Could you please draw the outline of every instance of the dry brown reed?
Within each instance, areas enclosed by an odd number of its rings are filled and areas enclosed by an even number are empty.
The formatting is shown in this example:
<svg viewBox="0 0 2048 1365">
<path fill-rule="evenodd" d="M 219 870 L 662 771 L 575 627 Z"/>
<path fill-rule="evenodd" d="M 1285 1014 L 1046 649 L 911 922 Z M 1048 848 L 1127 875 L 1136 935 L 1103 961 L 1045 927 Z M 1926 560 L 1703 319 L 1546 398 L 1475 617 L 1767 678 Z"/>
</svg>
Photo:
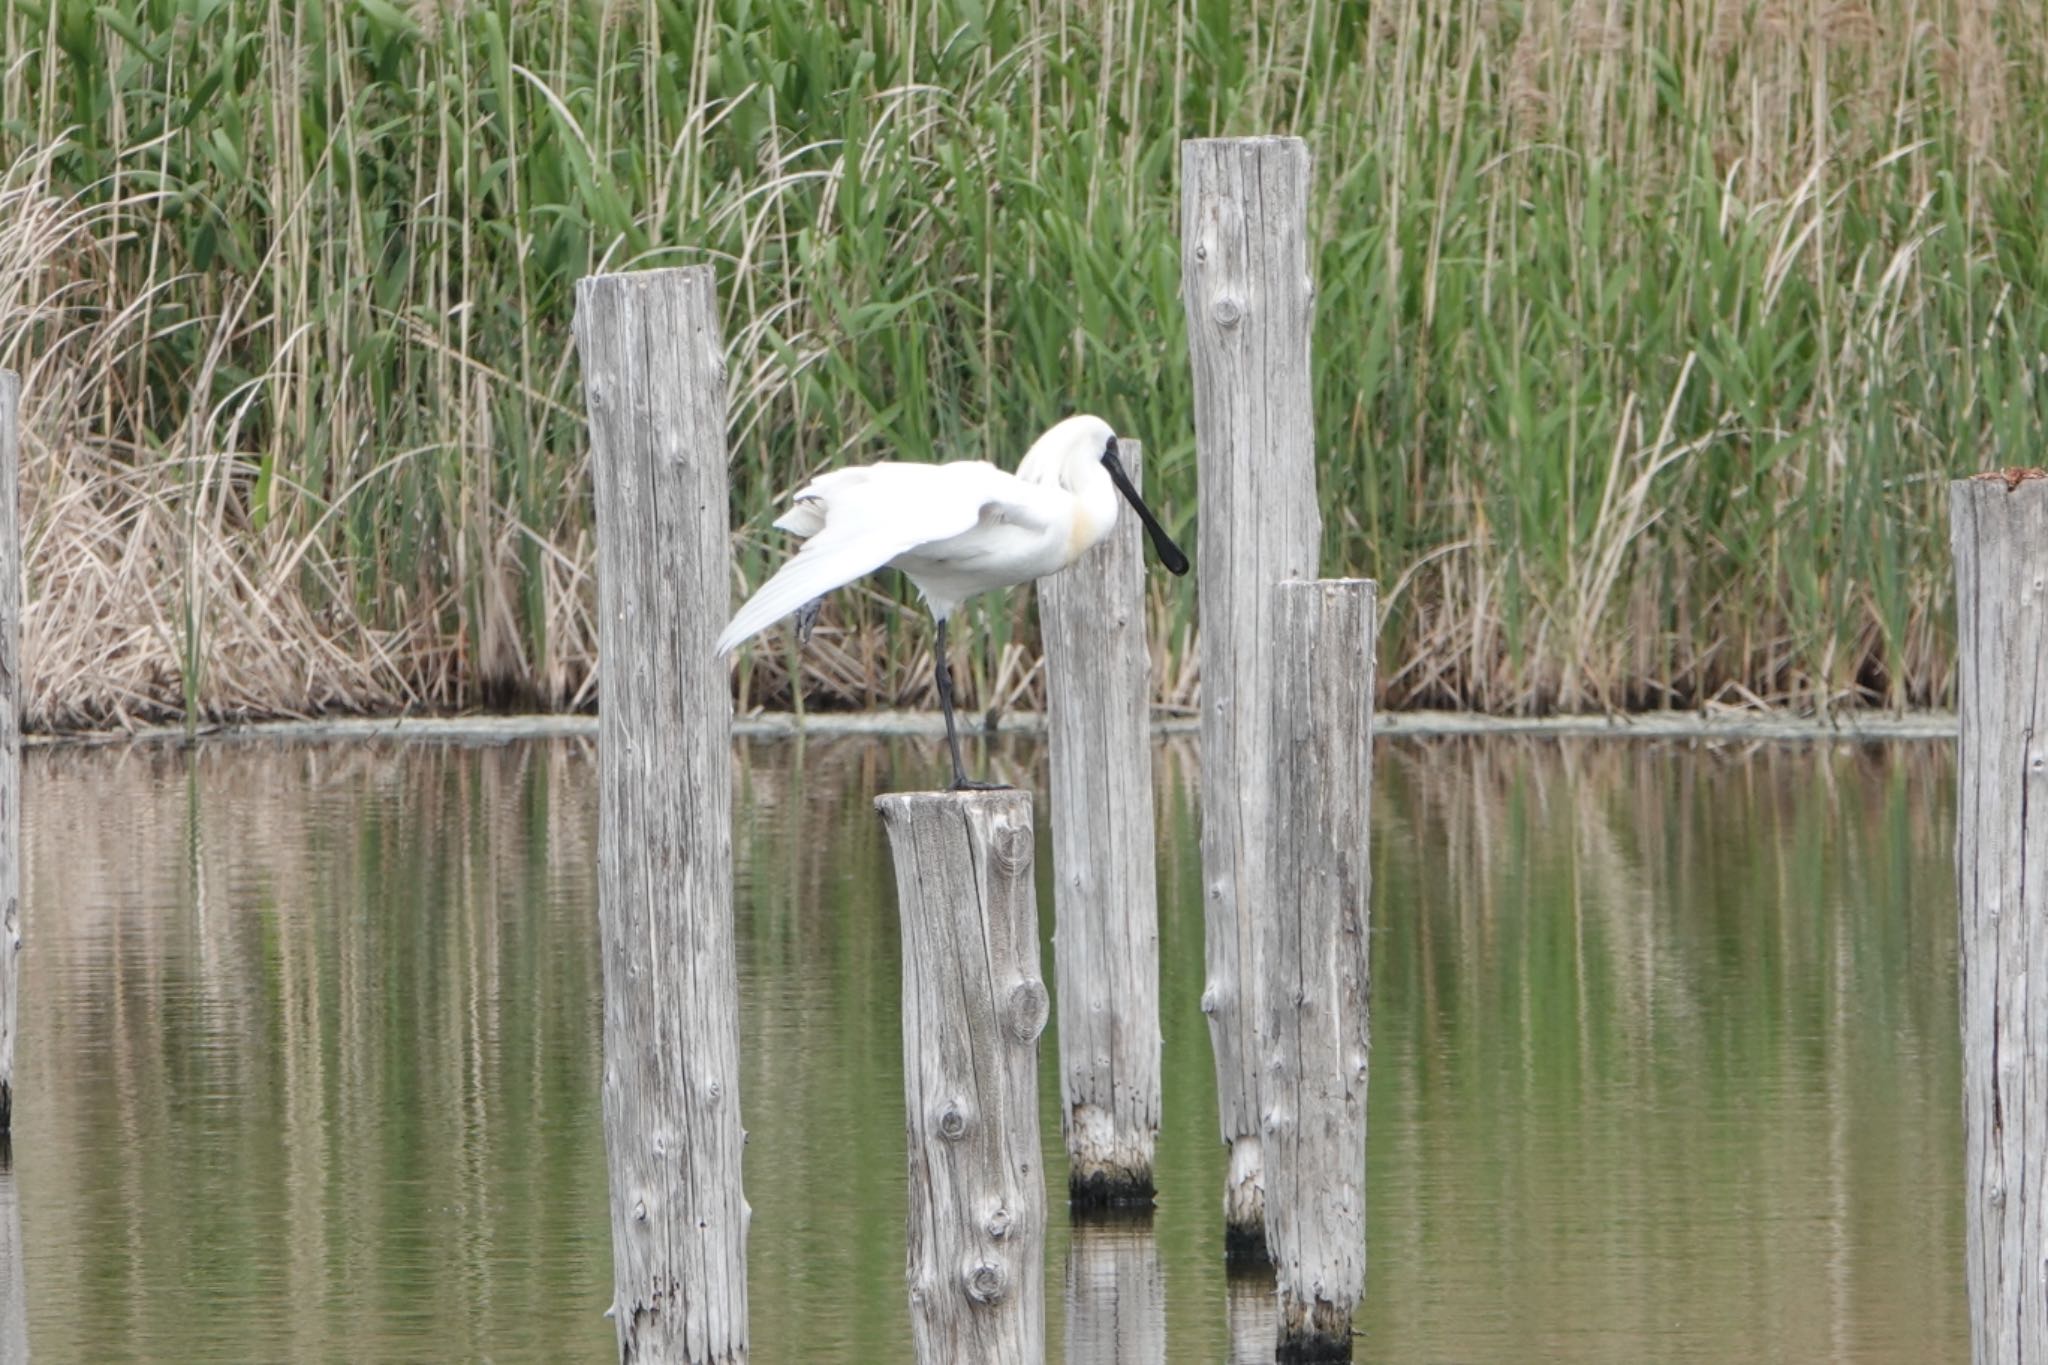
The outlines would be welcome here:
<svg viewBox="0 0 2048 1365">
<path fill-rule="evenodd" d="M 2048 419 L 2036 392 L 2047 341 L 2048 21 L 2038 0 L 1770 0 L 1665 6 L 1586 0 L 1240 7 L 1125 0 L 1089 7 L 685 1 L 505 7 L 281 0 L 95 9 L 0 0 L 0 362 L 26 372 L 30 723 L 44 728 L 319 711 L 590 706 L 596 697 L 587 468 L 567 319 L 572 280 L 587 270 L 708 259 L 720 269 L 731 388 L 736 593 L 785 551 L 769 524 L 779 499 L 822 466 L 874 458 L 1013 457 L 1067 407 L 1097 408 L 1146 442 L 1169 524 L 1185 533 L 1196 503 L 1177 266 L 1174 147 L 1189 134 L 1293 131 L 1316 152 L 1317 402 L 1327 572 L 1370 573 L 1387 585 L 1381 702 L 1521 712 L 1666 706 L 1942 704 L 1953 676 L 1940 489 L 1951 474 L 2038 458 Z M 745 705 L 906 706 L 929 702 L 928 632 L 887 579 L 838 595 L 804 656 L 770 642 L 742 663 L 735 684 Z M 1035 705 L 1039 686 L 1029 593 L 975 607 L 961 690 L 981 710 Z M 1153 585 L 1158 700 L 1184 708 L 1198 695 L 1192 586 Z"/>
</svg>

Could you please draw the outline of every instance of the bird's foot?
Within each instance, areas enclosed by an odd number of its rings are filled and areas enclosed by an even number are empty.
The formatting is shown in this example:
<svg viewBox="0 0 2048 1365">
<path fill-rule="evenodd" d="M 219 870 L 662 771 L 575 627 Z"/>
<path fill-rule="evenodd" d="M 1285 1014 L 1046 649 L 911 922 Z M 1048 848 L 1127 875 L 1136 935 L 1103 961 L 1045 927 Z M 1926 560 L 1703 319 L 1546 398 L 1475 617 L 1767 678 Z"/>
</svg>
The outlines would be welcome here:
<svg viewBox="0 0 2048 1365">
<path fill-rule="evenodd" d="M 948 789 L 955 792 L 992 791 L 1014 790 L 1010 784 L 969 779 L 963 777 L 957 777 Z"/>
<path fill-rule="evenodd" d="M 811 600 L 799 609 L 795 616 L 795 627 L 797 640 L 799 647 L 807 646 L 816 622 L 824 604 L 824 598 L 820 596 Z"/>
</svg>

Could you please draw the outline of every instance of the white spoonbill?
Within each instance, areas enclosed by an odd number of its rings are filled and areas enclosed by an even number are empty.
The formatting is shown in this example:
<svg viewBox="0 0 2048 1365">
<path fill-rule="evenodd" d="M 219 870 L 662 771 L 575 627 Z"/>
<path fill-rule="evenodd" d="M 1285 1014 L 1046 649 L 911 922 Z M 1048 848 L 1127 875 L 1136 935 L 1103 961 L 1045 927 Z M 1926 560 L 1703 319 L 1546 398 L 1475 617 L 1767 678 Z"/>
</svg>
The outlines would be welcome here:
<svg viewBox="0 0 2048 1365">
<path fill-rule="evenodd" d="M 980 460 L 940 464 L 884 462 L 823 473 L 794 495 L 792 508 L 773 524 L 806 539 L 804 544 L 737 612 L 716 644 L 720 656 L 822 595 L 886 565 L 901 569 L 920 592 L 936 620 L 935 673 L 957 790 L 990 786 L 966 779 L 953 710 L 953 680 L 947 658 L 947 620 L 966 599 L 984 591 L 1020 584 L 1067 568 L 1104 537 L 1116 521 L 1119 491 L 1141 518 L 1163 563 L 1174 574 L 1185 574 L 1189 561 L 1144 503 L 1119 462 L 1116 435 L 1102 418 L 1079 414 L 1055 424 L 1030 447 L 1014 475 Z"/>
</svg>

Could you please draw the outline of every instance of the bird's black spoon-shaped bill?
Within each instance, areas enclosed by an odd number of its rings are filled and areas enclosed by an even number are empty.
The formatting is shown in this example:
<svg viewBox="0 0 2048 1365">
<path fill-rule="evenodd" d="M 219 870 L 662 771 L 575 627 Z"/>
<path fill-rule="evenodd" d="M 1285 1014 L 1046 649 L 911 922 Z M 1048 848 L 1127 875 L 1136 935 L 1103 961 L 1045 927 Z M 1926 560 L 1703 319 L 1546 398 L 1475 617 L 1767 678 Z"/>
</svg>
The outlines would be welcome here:
<svg viewBox="0 0 2048 1365">
<path fill-rule="evenodd" d="M 1102 462 L 1117 488 L 1134 509 L 1148 531 L 1160 560 L 1169 571 L 1176 575 L 1185 575 L 1189 568 L 1189 561 L 1145 504 L 1112 450 L 1104 454 Z"/>
</svg>

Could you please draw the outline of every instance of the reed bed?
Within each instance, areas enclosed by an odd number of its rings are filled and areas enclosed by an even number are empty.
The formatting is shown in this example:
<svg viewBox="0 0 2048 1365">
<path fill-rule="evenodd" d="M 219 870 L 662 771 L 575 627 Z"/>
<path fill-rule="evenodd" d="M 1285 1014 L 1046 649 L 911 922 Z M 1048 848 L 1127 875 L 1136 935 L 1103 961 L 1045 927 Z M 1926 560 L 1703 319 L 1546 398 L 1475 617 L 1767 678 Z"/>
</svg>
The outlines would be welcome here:
<svg viewBox="0 0 2048 1365">
<path fill-rule="evenodd" d="M 1181 536 L 1195 515 L 1191 406 L 1179 291 L 1177 142 L 1188 135 L 1291 131 L 1315 150 L 1316 390 L 1325 572 L 1373 574 L 1386 586 L 1381 702 L 1516 712 L 1702 705 L 1921 706 L 1950 699 L 1952 640 L 1943 486 L 1953 473 L 2040 460 L 2048 341 L 2048 5 L 1905 0 L 1233 5 L 1212 0 L 481 3 L 375 0 L 0 0 L 0 363 L 25 371 L 30 528 L 29 721 L 47 727 L 312 710 L 589 705 L 595 696 L 588 469 L 569 322 L 573 281 L 587 270 L 709 261 L 719 269 L 729 358 L 736 592 L 773 567 L 777 502 L 820 467 L 881 457 L 1014 459 L 1038 428 L 1083 407 L 1145 441 L 1148 485 Z M 885 578 L 838 595 L 805 653 L 757 647 L 735 678 L 744 704 L 873 705 L 924 700 L 928 631 Z M 960 681 L 979 707 L 1031 704 L 1039 686 L 1029 593 L 983 606 Z M 1192 585 L 1157 582 L 1152 619 L 1160 701 L 1186 707 L 1198 692 Z"/>
</svg>

